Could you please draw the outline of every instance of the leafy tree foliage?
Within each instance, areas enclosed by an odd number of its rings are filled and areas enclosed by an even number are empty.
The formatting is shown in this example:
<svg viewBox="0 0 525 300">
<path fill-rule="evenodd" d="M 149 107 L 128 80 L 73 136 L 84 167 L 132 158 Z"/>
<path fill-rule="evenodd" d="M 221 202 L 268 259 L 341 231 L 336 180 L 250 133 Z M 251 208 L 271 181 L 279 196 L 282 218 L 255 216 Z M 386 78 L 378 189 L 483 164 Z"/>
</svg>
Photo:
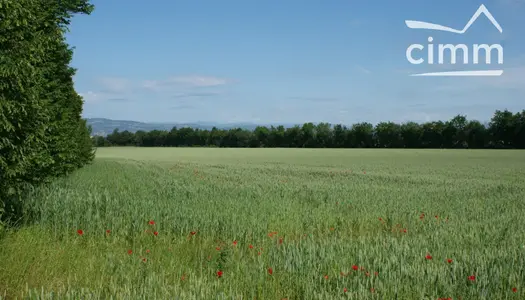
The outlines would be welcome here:
<svg viewBox="0 0 525 300">
<path fill-rule="evenodd" d="M 148 132 L 141 131 L 134 133 L 127 131 L 119 132 L 117 129 L 106 137 L 96 136 L 93 140 L 96 147 L 112 146 L 138 146 L 153 147 L 166 146 L 170 147 L 189 146 L 236 147 L 288 147 L 311 148 L 521 148 L 525 148 L 525 110 L 515 114 L 506 110 L 502 111 L 497 110 L 487 128 L 477 120 L 468 120 L 465 116 L 459 115 L 446 122 L 440 121 L 429 122 L 422 124 L 411 122 L 400 124 L 392 122 L 381 122 L 374 127 L 371 123 L 359 123 L 349 127 L 340 124 L 333 126 L 326 123 L 315 124 L 309 123 L 285 129 L 283 126 L 273 127 L 258 126 L 252 131 L 237 128 L 228 130 L 222 130 L 215 128 L 208 130 L 175 127 L 169 132 L 156 130 Z"/>
<path fill-rule="evenodd" d="M 26 187 L 49 181 L 54 177 L 66 174 L 92 161 L 94 154 L 88 126 L 81 117 L 83 100 L 75 91 L 73 84 L 74 69 L 69 66 L 72 56 L 72 51 L 67 44 L 64 36 L 73 14 L 80 13 L 89 14 L 94 7 L 85 0 L 63 0 L 59 1 L 39 0 L 0 0 L 0 218 L 9 214 L 9 201 L 20 196 Z"/>
</svg>

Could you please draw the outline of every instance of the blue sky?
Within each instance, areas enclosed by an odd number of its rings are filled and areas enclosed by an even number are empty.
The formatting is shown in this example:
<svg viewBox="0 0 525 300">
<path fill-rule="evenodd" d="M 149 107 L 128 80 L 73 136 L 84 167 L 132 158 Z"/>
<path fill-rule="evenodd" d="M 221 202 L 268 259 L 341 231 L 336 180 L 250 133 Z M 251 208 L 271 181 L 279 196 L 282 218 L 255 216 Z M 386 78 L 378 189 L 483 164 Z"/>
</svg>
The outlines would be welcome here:
<svg viewBox="0 0 525 300">
<path fill-rule="evenodd" d="M 447 119 L 459 113 L 471 119 L 488 120 L 496 109 L 525 110 L 525 0 L 441 0 L 368 1 L 332 0 L 274 0 L 256 1 L 234 0 L 158 0 L 154 1 L 124 0 L 94 0 L 95 10 L 90 16 L 75 16 L 67 40 L 75 49 L 72 65 L 78 69 L 75 81 L 76 91 L 84 97 L 84 117 L 96 117 L 153 122 L 220 122 L 283 123 L 323 122 L 349 124 L 364 121 L 375 123 L 388 120 L 397 122 Z M 504 49 L 504 74 L 499 77 L 409 77 L 413 73 L 468 69 L 469 65 L 410 65 L 405 56 L 406 48 L 413 43 L 426 45 L 428 36 L 433 36 L 435 44 L 501 44 Z M 485 5 L 504 30 L 501 34 L 483 15 L 464 35 L 406 28 L 405 20 L 425 21 L 462 29 L 481 4 Z M 493 64 L 489 68 L 501 67 Z"/>
</svg>

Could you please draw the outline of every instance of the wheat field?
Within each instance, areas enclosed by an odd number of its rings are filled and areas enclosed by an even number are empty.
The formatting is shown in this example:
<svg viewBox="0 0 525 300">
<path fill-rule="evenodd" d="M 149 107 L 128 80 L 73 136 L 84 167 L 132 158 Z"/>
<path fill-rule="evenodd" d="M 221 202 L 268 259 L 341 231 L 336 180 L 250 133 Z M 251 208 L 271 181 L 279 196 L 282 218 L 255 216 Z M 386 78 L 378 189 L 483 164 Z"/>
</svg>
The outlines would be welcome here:
<svg viewBox="0 0 525 300">
<path fill-rule="evenodd" d="M 59 179 L 32 192 L 24 204 L 27 218 L 19 229 L 8 231 L 0 240 L 0 298 L 5 299 L 477 299 L 525 299 L 525 151 L 497 150 L 288 149 L 137 148 L 98 148 L 95 162 L 66 178 Z"/>
</svg>

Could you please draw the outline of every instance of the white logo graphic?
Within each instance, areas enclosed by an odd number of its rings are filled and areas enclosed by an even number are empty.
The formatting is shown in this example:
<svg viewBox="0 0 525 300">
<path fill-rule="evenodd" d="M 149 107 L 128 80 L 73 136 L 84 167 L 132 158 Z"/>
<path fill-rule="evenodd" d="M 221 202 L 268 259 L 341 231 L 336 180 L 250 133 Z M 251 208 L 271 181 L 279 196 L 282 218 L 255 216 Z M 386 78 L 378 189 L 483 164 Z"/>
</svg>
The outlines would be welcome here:
<svg viewBox="0 0 525 300">
<path fill-rule="evenodd" d="M 441 25 L 421 21 L 405 20 L 407 27 L 413 29 L 422 29 L 442 31 L 460 34 L 464 34 L 479 17 L 482 13 L 488 18 L 500 33 L 504 32 L 502 28 L 493 16 L 484 5 L 481 5 L 476 12 L 462 30 L 455 29 Z M 456 65 L 457 50 L 461 48 L 463 55 L 463 64 L 469 64 L 469 47 L 464 44 L 438 44 L 438 64 L 444 64 L 444 58 L 445 50 L 450 50 L 451 59 L 450 64 Z M 485 62 L 488 66 L 491 62 L 491 58 L 492 50 L 497 50 L 499 65 L 503 64 L 503 47 L 499 44 L 487 45 L 489 44 L 472 44 L 473 63 L 475 65 L 479 63 L 479 53 L 482 48 L 485 52 Z M 499 76 L 503 74 L 503 70 L 487 70 L 465 71 L 438 72 L 430 73 L 413 74 L 410 76 Z M 413 55 L 413 51 L 417 49 L 422 51 L 426 46 L 419 44 L 411 44 L 406 51 L 406 58 L 412 64 L 420 64 L 424 63 L 424 58 L 414 59 Z M 428 41 L 429 42 L 427 52 L 428 56 L 427 63 L 431 65 L 434 64 L 434 44 L 431 44 L 433 38 L 429 36 Z"/>
</svg>

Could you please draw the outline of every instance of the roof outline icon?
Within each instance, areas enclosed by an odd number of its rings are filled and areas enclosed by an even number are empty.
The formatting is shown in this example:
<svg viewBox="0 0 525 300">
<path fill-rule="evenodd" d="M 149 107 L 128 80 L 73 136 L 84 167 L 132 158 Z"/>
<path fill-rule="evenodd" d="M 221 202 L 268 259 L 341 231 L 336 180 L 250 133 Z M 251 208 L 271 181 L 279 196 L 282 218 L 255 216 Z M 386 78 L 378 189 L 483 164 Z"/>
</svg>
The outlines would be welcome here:
<svg viewBox="0 0 525 300">
<path fill-rule="evenodd" d="M 412 29 L 423 29 L 444 31 L 454 33 L 460 34 L 464 34 L 474 23 L 483 13 L 500 33 L 502 33 L 503 29 L 483 3 L 481 4 L 477 11 L 474 14 L 462 30 L 460 30 L 437 24 L 421 21 L 405 20 L 405 24 Z"/>
</svg>

